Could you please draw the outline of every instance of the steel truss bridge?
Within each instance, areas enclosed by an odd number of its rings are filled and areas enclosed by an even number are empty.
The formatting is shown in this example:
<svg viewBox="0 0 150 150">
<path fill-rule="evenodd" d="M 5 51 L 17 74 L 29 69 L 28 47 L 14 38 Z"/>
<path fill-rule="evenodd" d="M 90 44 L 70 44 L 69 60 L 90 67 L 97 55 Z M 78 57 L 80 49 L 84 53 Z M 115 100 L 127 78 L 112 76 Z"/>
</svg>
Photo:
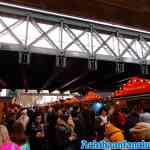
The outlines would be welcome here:
<svg viewBox="0 0 150 150">
<path fill-rule="evenodd" d="M 107 24 L 74 17 L 67 16 L 33 9 L 0 3 L 0 13 L 1 11 L 0 20 L 0 50 L 15 51 L 19 52 L 21 54 L 20 57 L 19 62 L 21 62 L 23 57 L 28 56 L 24 59 L 27 63 L 31 63 L 30 62 L 29 54 L 36 53 L 40 54 L 55 55 L 60 58 L 73 57 L 83 58 L 91 60 L 89 65 L 95 66 L 97 60 L 116 61 L 116 62 L 144 64 L 149 65 L 150 61 L 150 33 L 148 32 Z M 57 63 L 59 64 L 63 63 L 64 59 L 58 59 Z"/>
</svg>

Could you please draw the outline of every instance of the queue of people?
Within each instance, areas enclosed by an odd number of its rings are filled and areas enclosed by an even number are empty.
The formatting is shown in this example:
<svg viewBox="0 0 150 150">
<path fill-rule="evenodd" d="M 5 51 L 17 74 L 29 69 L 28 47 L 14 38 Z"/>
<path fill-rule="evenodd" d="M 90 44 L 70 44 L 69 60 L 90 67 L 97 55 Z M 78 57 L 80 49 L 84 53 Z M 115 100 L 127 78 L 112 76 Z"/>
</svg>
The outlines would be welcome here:
<svg viewBox="0 0 150 150">
<path fill-rule="evenodd" d="M 51 106 L 47 107 L 44 111 L 38 107 L 28 108 L 22 108 L 14 107 L 8 108 L 3 122 L 0 126 L 0 149 L 3 150 L 80 150 L 80 144 L 83 139 L 88 141 L 95 140 L 104 140 L 112 142 L 120 142 L 125 140 L 132 141 L 144 140 L 150 139 L 147 134 L 147 132 L 150 133 L 150 113 L 147 111 L 143 111 L 139 112 L 135 111 L 125 111 L 125 109 L 115 109 L 104 107 L 100 110 L 98 115 L 91 109 L 89 105 L 75 105 L 67 107 L 62 105 L 61 107 Z M 137 138 L 140 134 L 139 128 L 147 128 L 145 135 L 142 131 L 142 138 Z"/>
</svg>

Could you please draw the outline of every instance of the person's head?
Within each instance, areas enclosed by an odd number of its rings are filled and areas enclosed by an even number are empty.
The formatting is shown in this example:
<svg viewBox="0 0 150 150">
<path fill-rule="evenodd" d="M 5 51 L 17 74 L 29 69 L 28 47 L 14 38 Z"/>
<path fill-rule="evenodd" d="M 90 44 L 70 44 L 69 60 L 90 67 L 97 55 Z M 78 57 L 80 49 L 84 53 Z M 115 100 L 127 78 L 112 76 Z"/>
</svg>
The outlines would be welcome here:
<svg viewBox="0 0 150 150">
<path fill-rule="evenodd" d="M 108 113 L 109 115 L 113 115 L 114 111 L 115 113 L 115 109 L 112 105 L 112 107 L 110 107 Z"/>
<path fill-rule="evenodd" d="M 65 121 L 67 121 L 70 115 L 68 112 L 64 112 L 63 119 Z"/>
<path fill-rule="evenodd" d="M 19 107 L 15 106 L 14 108 L 14 112 L 17 113 L 19 112 Z"/>
<path fill-rule="evenodd" d="M 48 112 L 54 112 L 54 108 L 51 106 L 48 108 Z"/>
<path fill-rule="evenodd" d="M 3 144 L 5 144 L 10 140 L 9 135 L 7 128 L 3 125 L 0 125 L 0 146 Z"/>
<path fill-rule="evenodd" d="M 79 105 L 75 105 L 74 104 L 73 109 L 75 112 L 80 112 L 80 108 Z"/>
<path fill-rule="evenodd" d="M 39 113 L 35 115 L 35 121 L 34 119 L 35 123 L 37 123 L 38 124 L 42 122 L 42 115 Z"/>
<path fill-rule="evenodd" d="M 17 122 L 15 123 L 14 123 L 12 127 L 9 132 L 10 132 L 10 137 L 13 142 L 20 145 L 24 144 L 26 142 L 26 138 L 24 128 L 22 124 Z"/>
<path fill-rule="evenodd" d="M 27 109 L 23 109 L 21 112 L 21 115 L 27 115 L 28 112 Z"/>
<path fill-rule="evenodd" d="M 57 113 L 59 118 L 63 118 L 64 115 L 62 110 L 58 110 L 58 112 Z"/>
<path fill-rule="evenodd" d="M 102 108 L 100 112 L 100 115 L 105 116 L 107 116 L 108 112 L 109 111 L 105 108 Z"/>
</svg>

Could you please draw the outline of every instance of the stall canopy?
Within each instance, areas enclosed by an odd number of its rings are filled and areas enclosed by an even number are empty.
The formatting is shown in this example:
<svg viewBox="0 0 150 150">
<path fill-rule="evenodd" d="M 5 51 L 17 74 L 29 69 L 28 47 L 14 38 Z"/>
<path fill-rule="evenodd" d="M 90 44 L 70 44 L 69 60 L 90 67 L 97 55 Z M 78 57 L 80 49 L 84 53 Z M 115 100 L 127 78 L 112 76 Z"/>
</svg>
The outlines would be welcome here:
<svg viewBox="0 0 150 150">
<path fill-rule="evenodd" d="M 145 79 L 138 77 L 133 77 L 129 78 L 129 79 L 127 83 L 122 85 L 119 90 L 116 90 L 113 94 L 113 96 L 117 97 L 131 95 L 139 94 L 148 93 L 150 92 L 150 81 L 149 79 Z"/>
<path fill-rule="evenodd" d="M 64 104 L 70 104 L 68 105 L 72 104 L 70 105 L 75 104 L 81 103 L 80 102 L 80 100 L 75 97 L 71 97 L 73 98 L 67 99 L 64 101 Z"/>
<path fill-rule="evenodd" d="M 87 94 L 83 97 L 83 101 L 82 102 L 96 101 L 102 99 L 102 97 L 97 95 L 95 91 L 91 91 L 87 92 Z"/>
</svg>

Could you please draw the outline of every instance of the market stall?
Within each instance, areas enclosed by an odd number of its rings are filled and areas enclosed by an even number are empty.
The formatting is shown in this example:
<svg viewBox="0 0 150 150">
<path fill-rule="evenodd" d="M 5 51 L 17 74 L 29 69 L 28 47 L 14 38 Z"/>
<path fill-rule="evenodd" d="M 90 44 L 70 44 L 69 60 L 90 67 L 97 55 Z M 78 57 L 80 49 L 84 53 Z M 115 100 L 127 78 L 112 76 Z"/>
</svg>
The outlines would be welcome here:
<svg viewBox="0 0 150 150">
<path fill-rule="evenodd" d="M 119 97 L 124 96 L 135 95 L 139 94 L 148 93 L 150 92 L 150 80 L 141 78 L 139 77 L 133 77 L 129 78 L 129 79 L 127 83 L 122 85 L 119 90 L 116 90 L 113 94 L 114 97 Z"/>
<path fill-rule="evenodd" d="M 80 102 L 80 100 L 75 97 L 74 97 L 64 100 L 64 104 L 67 105 L 79 104 Z"/>
<path fill-rule="evenodd" d="M 88 91 L 86 95 L 82 98 L 82 102 L 84 103 L 88 103 L 95 102 L 103 99 L 102 98 L 102 97 L 97 95 L 95 91 Z"/>
</svg>

